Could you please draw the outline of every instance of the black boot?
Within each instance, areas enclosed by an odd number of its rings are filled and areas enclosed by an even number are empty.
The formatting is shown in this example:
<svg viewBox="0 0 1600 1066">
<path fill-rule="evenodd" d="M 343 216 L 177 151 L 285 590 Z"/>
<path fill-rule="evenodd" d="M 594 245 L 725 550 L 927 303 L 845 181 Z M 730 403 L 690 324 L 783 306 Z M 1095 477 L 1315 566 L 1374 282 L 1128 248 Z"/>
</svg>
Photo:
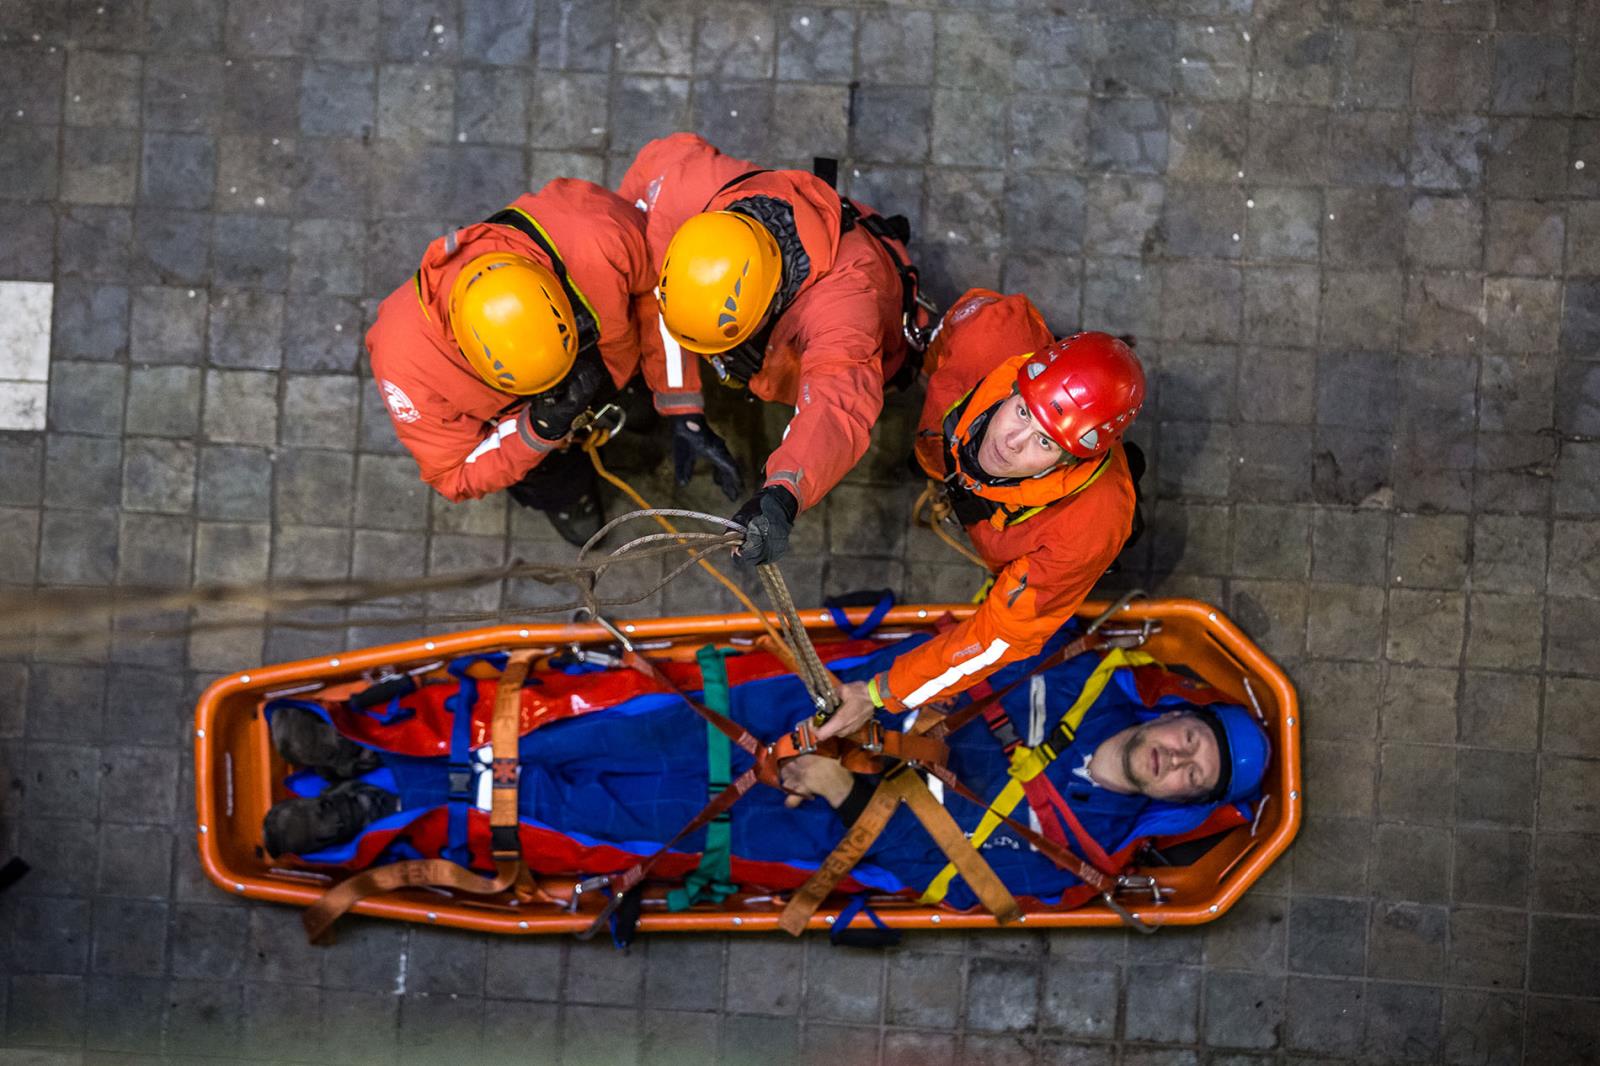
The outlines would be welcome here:
<svg viewBox="0 0 1600 1066">
<path fill-rule="evenodd" d="M 399 798 L 394 794 L 358 781 L 346 781 L 315 797 L 296 797 L 271 806 L 264 819 L 264 844 L 271 855 L 306 854 L 350 841 L 373 822 L 399 810 Z"/>
<path fill-rule="evenodd" d="M 567 542 L 576 547 L 582 547 L 599 531 L 605 521 L 604 511 L 597 492 L 591 490 L 574 501 L 559 508 L 552 508 L 545 512 L 553 528 Z"/>
<path fill-rule="evenodd" d="M 331 779 L 352 779 L 376 769 L 381 765 L 378 753 L 361 746 L 338 733 L 325 719 L 309 711 L 293 707 L 286 707 L 274 712 L 269 726 L 274 747 L 292 765 L 316 769 Z"/>
</svg>

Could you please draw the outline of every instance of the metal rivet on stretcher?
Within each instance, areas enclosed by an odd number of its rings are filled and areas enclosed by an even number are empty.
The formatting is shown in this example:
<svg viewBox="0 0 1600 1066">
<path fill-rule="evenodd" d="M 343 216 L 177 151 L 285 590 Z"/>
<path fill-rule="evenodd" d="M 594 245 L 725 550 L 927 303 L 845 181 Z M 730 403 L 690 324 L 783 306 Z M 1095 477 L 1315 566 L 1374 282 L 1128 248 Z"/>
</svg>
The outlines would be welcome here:
<svg viewBox="0 0 1600 1066">
<path fill-rule="evenodd" d="M 1219 909 L 1219 905 L 1213 904 L 1209 908 L 1209 913 L 1217 913 Z"/>
<path fill-rule="evenodd" d="M 1298 798 L 1298 791 L 1292 790 L 1289 794 L 1291 800 Z"/>
<path fill-rule="evenodd" d="M 330 667 L 337 667 L 341 664 L 341 660 L 338 658 L 334 658 L 330 660 Z"/>
<path fill-rule="evenodd" d="M 738 926 L 742 926 L 742 918 L 737 916 L 732 919 L 733 925 Z"/>
<path fill-rule="evenodd" d="M 428 912 L 427 917 L 428 921 L 433 922 L 437 921 L 437 912 Z"/>
<path fill-rule="evenodd" d="M 203 834 L 207 833 L 208 829 L 206 825 L 202 824 L 198 827 L 200 833 Z"/>
<path fill-rule="evenodd" d="M 205 731 L 202 729 L 196 729 L 196 737 L 203 738 L 205 735 Z"/>
<path fill-rule="evenodd" d="M 425 650 L 431 651 L 435 649 L 435 642 L 429 641 L 424 644 Z"/>
<path fill-rule="evenodd" d="M 243 893 L 244 891 L 244 884 L 236 882 L 233 886 L 236 892 Z"/>
<path fill-rule="evenodd" d="M 518 922 L 519 929 L 526 930 L 530 928 L 529 924 L 526 920 Z"/>
<path fill-rule="evenodd" d="M 524 639 L 528 638 L 530 635 L 530 630 L 525 628 L 519 631 L 519 636 Z"/>
<path fill-rule="evenodd" d="M 1286 719 L 1286 725 L 1290 727 L 1294 726 L 1296 722 L 1295 718 L 1291 716 Z"/>
<path fill-rule="evenodd" d="M 635 631 L 635 625 L 631 624 L 625 624 L 623 628 L 625 632 L 631 633 Z"/>
<path fill-rule="evenodd" d="M 923 609 L 919 609 L 917 613 L 917 618 L 927 618 L 927 611 Z"/>
<path fill-rule="evenodd" d="M 931 916 L 930 917 L 930 921 L 934 924 L 940 924 L 940 916 L 936 914 Z"/>
<path fill-rule="evenodd" d="M 241 683 L 249 683 L 251 680 L 251 676 L 248 674 L 243 674 L 240 678 Z"/>
<path fill-rule="evenodd" d="M 824 921 L 825 919 L 826 924 L 831 925 L 835 924 L 836 916 L 832 915 L 826 915 Z"/>
</svg>

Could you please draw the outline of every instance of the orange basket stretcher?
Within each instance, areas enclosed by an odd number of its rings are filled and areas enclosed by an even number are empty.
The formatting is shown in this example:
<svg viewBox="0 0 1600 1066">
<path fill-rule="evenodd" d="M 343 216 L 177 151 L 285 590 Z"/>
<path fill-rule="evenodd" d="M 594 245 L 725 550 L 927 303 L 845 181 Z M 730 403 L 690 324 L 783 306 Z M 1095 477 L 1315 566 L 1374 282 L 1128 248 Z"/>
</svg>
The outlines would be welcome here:
<svg viewBox="0 0 1600 1066">
<path fill-rule="evenodd" d="M 597 623 L 497 626 L 254 669 L 219 679 L 203 693 L 194 716 L 197 840 L 203 869 L 221 889 L 251 898 L 309 907 L 337 881 L 339 872 L 274 860 L 263 847 L 263 818 L 270 805 L 286 797 L 286 765 L 271 744 L 263 708 L 268 699 L 303 694 L 392 672 L 411 672 L 478 651 L 613 645 L 613 632 Z M 1273 755 L 1252 822 L 1230 828 L 1189 864 L 1136 867 L 1120 879 L 1119 900 L 1138 922 L 1150 927 L 1205 923 L 1226 912 L 1290 844 L 1300 823 L 1304 800 L 1300 761 L 1300 717 L 1295 690 L 1282 670 L 1217 609 L 1199 601 L 1134 600 L 1113 613 L 1101 633 L 1122 635 L 1164 664 L 1181 665 L 1242 706 L 1256 708 L 1272 741 Z M 410 888 L 361 899 L 353 913 L 504 934 L 583 933 L 606 901 L 572 892 L 585 870 L 568 878 L 536 877 L 547 896 L 567 902 L 518 903 L 513 897 L 477 897 L 434 888 Z M 706 643 L 746 649 L 762 631 L 756 615 L 739 614 L 628 621 L 618 627 L 651 658 L 688 659 Z M 638 931 L 768 931 L 777 929 L 784 899 L 740 890 L 717 906 L 669 912 L 663 907 L 664 887 L 648 885 Z M 983 911 L 960 912 L 902 897 L 875 897 L 871 904 L 887 926 L 902 929 L 997 929 L 997 919 Z M 1125 922 L 1114 909 L 1098 899 L 1069 911 L 1023 901 L 1022 928 L 1107 927 Z M 877 636 L 931 630 L 940 619 L 967 617 L 972 605 L 908 605 L 890 609 Z M 820 652 L 842 636 L 828 611 L 799 612 Z M 845 900 L 833 896 L 810 919 L 809 929 L 827 929 L 837 917 Z M 1109 604 L 1089 601 L 1078 612 L 1084 622 L 1103 614 Z M 865 608 L 845 612 L 853 624 L 867 616 Z"/>
</svg>

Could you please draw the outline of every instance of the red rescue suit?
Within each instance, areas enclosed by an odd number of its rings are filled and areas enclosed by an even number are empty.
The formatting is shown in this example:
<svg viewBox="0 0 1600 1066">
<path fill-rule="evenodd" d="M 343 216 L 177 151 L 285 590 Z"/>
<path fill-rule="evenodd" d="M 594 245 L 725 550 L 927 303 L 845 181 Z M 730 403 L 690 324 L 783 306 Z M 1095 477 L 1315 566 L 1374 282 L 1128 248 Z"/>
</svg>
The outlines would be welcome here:
<svg viewBox="0 0 1600 1066">
<path fill-rule="evenodd" d="M 494 389 L 473 370 L 454 339 L 448 316 L 449 293 L 461 268 L 476 257 L 492 252 L 513 252 L 554 270 L 553 257 L 525 234 L 507 224 L 480 221 L 431 242 L 416 273 L 382 302 L 366 340 L 374 375 L 400 440 L 418 462 L 422 478 L 453 502 L 479 497 L 517 483 L 563 440 L 544 440 L 534 431 L 525 399 Z M 604 187 L 580 180 L 556 179 L 536 193 L 523 194 L 511 206 L 536 222 L 564 266 L 575 294 L 574 315 L 592 317 L 598 332 L 598 351 L 614 383 L 620 388 L 642 367 L 651 387 L 664 387 L 654 292 L 656 278 L 646 249 L 643 215 Z"/>
<path fill-rule="evenodd" d="M 964 526 L 972 544 L 997 577 L 987 598 L 972 617 L 903 656 L 875 679 L 876 693 L 887 707 L 898 710 L 957 695 L 1008 663 L 1034 655 L 1073 614 L 1120 551 L 1131 531 L 1135 505 L 1134 487 L 1120 442 L 1101 458 L 1060 466 L 1012 485 L 990 485 L 956 472 L 955 486 L 978 497 L 993 514 Z M 954 450 L 975 441 L 974 423 L 1013 392 L 1019 368 L 1028 356 L 1054 341 L 1040 314 L 1025 297 L 974 289 L 951 307 L 926 355 L 929 385 L 917 435 L 916 456 L 928 477 L 945 482 Z"/>
<path fill-rule="evenodd" d="M 882 404 L 884 383 L 898 368 L 908 350 L 902 327 L 902 286 L 895 264 L 878 239 L 856 226 L 843 234 L 840 196 L 823 179 L 801 171 L 760 171 L 751 163 L 722 153 L 696 134 L 678 133 L 646 144 L 621 180 L 620 195 L 644 211 L 652 268 L 657 275 L 671 237 L 691 216 L 753 197 L 767 197 L 788 203 L 810 270 L 771 328 L 760 370 L 747 381 L 750 392 L 762 399 L 796 407 L 783 441 L 767 460 L 765 485 L 782 484 L 796 495 L 802 511 L 816 504 L 863 457 Z M 647 363 L 659 357 L 664 389 L 657 389 L 656 406 L 664 415 L 702 411 L 699 356 L 684 351 L 662 330 L 663 346 L 646 354 Z M 796 267 L 785 252 L 785 286 Z"/>
</svg>

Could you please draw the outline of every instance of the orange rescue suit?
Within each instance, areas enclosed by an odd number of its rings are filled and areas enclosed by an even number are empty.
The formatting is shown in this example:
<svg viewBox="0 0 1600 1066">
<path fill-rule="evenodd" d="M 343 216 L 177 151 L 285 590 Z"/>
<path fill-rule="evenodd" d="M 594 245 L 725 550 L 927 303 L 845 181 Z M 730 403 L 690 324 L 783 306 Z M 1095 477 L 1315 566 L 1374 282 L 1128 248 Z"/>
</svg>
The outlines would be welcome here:
<svg viewBox="0 0 1600 1066">
<path fill-rule="evenodd" d="M 995 508 L 991 518 L 964 526 L 975 548 L 996 576 L 992 589 L 974 616 L 899 658 L 873 682 L 884 705 L 898 710 L 957 695 L 1008 663 L 1034 655 L 1073 614 L 1120 551 L 1131 531 L 1135 502 L 1134 487 L 1120 443 L 1103 459 L 1058 467 L 1014 485 L 989 485 L 965 479 L 966 487 Z M 917 435 L 916 459 L 931 479 L 945 481 L 949 449 L 971 441 L 973 421 L 1012 393 L 1020 364 L 1054 339 L 1037 311 L 1025 297 L 973 289 L 952 306 L 927 353 L 928 389 Z M 964 399 L 968 401 L 948 436 L 944 424 Z"/>
<path fill-rule="evenodd" d="M 544 440 L 533 429 L 525 399 L 494 389 L 472 369 L 456 343 L 448 318 L 449 293 L 464 264 L 485 253 L 514 252 L 553 269 L 552 257 L 527 236 L 508 225 L 484 222 L 464 226 L 429 244 L 418 272 L 382 301 L 366 342 L 375 379 L 399 438 L 418 463 L 422 479 L 455 503 L 516 484 L 563 440 Z M 646 247 L 643 215 L 614 193 L 590 182 L 559 178 L 509 205 L 536 221 L 565 266 L 570 284 L 581 297 L 572 308 L 576 316 L 592 315 L 598 328 L 598 351 L 614 383 L 620 388 L 642 367 L 651 387 L 664 386 L 653 290 L 656 280 Z"/>
<path fill-rule="evenodd" d="M 701 211 L 722 209 L 740 200 L 759 196 L 783 201 L 792 208 L 797 235 L 809 261 L 809 273 L 772 328 L 760 371 L 750 378 L 747 388 L 760 399 L 794 406 L 796 410 L 783 441 L 767 460 L 765 485 L 781 484 L 795 493 L 802 511 L 816 504 L 863 457 L 882 404 L 884 383 L 905 359 L 901 282 L 888 252 L 859 225 L 841 234 L 842 208 L 838 194 L 822 179 L 801 171 L 758 171 L 752 163 L 724 154 L 695 134 L 677 133 L 645 145 L 623 177 L 620 188 L 623 198 L 645 212 L 652 267 L 658 273 L 669 241 L 684 222 Z M 657 391 L 656 408 L 666 414 L 702 411 L 699 358 L 666 337 L 659 356 L 666 389 Z"/>
</svg>

